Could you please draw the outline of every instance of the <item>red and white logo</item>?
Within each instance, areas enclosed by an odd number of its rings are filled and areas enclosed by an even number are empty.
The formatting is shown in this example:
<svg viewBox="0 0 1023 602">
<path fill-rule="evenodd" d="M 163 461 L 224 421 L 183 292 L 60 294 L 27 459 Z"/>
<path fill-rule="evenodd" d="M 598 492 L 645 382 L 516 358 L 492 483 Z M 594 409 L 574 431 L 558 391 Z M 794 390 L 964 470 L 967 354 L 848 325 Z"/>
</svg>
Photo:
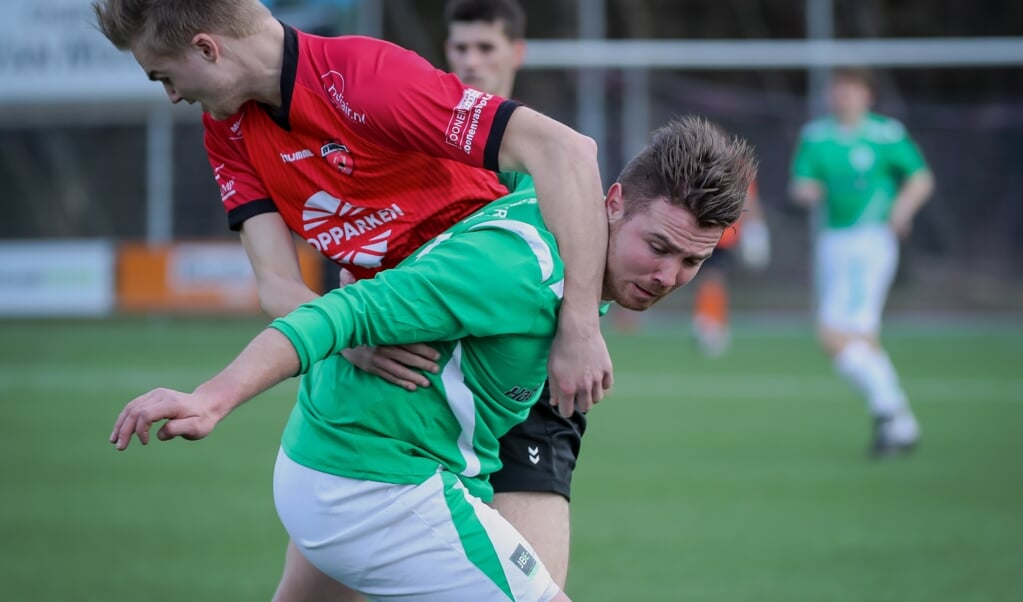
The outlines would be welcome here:
<svg viewBox="0 0 1023 602">
<path fill-rule="evenodd" d="M 388 249 L 388 241 L 393 231 L 387 224 L 405 215 L 401 208 L 395 203 L 388 207 L 376 209 L 355 206 L 324 191 L 313 194 L 306 202 L 303 211 L 303 228 L 306 233 L 308 243 L 337 263 L 354 265 L 366 268 L 376 268 L 381 266 Z"/>
<path fill-rule="evenodd" d="M 338 72 L 332 70 L 321 75 L 321 81 L 324 91 L 332 105 L 349 119 L 357 123 L 366 123 L 366 114 L 357 111 L 351 107 L 344 97 L 345 87 L 345 81 L 343 75 Z"/>
<path fill-rule="evenodd" d="M 325 160 L 343 174 L 347 175 L 351 175 L 355 168 L 354 159 L 350 150 L 346 145 L 336 142 L 328 142 L 321 146 L 320 153 Z"/>
</svg>

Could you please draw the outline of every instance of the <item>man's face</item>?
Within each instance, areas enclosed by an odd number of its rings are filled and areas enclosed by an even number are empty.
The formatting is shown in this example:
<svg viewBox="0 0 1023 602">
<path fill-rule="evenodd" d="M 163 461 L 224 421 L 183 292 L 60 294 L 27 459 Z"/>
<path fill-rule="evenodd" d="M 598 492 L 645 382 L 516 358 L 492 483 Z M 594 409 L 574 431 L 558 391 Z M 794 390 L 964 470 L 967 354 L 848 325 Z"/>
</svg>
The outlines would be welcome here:
<svg viewBox="0 0 1023 602">
<path fill-rule="evenodd" d="M 831 84 L 829 96 L 829 100 L 832 111 L 842 121 L 856 121 L 860 118 L 869 110 L 872 100 L 872 95 L 868 85 L 856 80 L 847 78 L 836 78 Z"/>
<path fill-rule="evenodd" d="M 627 220 L 624 216 L 621 186 L 616 183 L 607 194 L 606 205 L 609 222 L 609 240 L 603 297 L 631 310 L 645 310 L 693 278 L 703 263 L 711 254 L 723 234 L 724 227 L 700 227 L 692 213 L 687 209 L 672 205 L 663 199 L 653 201 L 644 209 L 637 210 Z"/>
<path fill-rule="evenodd" d="M 511 41 L 503 30 L 503 22 L 499 20 L 491 23 L 480 21 L 451 23 L 445 49 L 449 69 L 466 84 L 482 91 L 504 97 L 511 95 L 515 75 L 524 58 L 524 44 L 522 40 Z"/>
<path fill-rule="evenodd" d="M 228 73 L 216 42 L 212 37 L 205 34 L 198 34 L 191 45 L 176 55 L 170 56 L 154 52 L 142 40 L 131 45 L 131 53 L 150 79 L 162 83 L 168 97 L 172 103 L 184 101 L 190 104 L 199 102 L 203 110 L 216 119 L 226 119 L 238 111 L 245 99 L 228 77 Z"/>
</svg>

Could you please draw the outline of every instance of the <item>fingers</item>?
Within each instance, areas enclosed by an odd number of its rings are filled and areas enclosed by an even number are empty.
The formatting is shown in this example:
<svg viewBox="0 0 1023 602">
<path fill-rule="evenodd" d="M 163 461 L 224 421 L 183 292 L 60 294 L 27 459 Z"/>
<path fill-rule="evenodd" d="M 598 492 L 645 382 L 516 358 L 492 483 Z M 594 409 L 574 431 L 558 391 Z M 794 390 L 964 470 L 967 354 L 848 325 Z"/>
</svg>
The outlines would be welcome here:
<svg viewBox="0 0 1023 602">
<path fill-rule="evenodd" d="M 357 281 L 353 273 L 346 268 L 341 268 L 339 271 L 339 287 L 342 288 Z"/>
<path fill-rule="evenodd" d="M 439 373 L 438 361 L 440 354 L 427 344 L 414 344 L 412 345 L 385 347 L 361 347 L 342 351 L 343 355 L 351 362 L 362 370 L 378 376 L 391 383 L 413 392 L 419 387 L 430 387 L 430 381 L 422 372 Z"/>
<path fill-rule="evenodd" d="M 598 403 L 602 400 L 605 394 L 613 385 L 613 374 L 605 371 L 600 378 L 591 379 L 575 388 L 555 383 L 553 377 L 550 380 L 550 403 L 559 409 L 559 413 L 564 417 L 569 417 L 576 411 L 584 413 L 588 412 Z"/>
<path fill-rule="evenodd" d="M 119 415 L 109 438 L 119 451 L 126 450 L 133 434 L 138 438 L 141 444 L 146 445 L 149 441 L 151 428 L 154 423 L 167 418 L 173 418 L 181 412 L 180 404 L 176 398 L 177 392 L 165 389 L 155 389 L 129 402 Z"/>
<path fill-rule="evenodd" d="M 198 416 L 174 420 L 170 420 L 161 427 L 157 433 L 158 440 L 166 441 L 175 437 L 181 437 L 187 440 L 195 440 L 203 438 L 207 433 L 202 426 L 202 422 Z"/>
</svg>

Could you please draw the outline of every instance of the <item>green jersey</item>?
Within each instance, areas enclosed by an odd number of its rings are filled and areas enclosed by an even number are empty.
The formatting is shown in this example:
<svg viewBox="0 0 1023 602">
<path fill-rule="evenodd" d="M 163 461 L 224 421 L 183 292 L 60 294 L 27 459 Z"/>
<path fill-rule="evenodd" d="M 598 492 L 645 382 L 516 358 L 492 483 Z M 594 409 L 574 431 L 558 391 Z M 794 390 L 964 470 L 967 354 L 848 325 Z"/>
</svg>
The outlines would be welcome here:
<svg viewBox="0 0 1023 602">
<path fill-rule="evenodd" d="M 533 190 L 525 190 L 502 198 L 447 230 L 395 268 L 331 293 L 270 324 L 289 338 L 299 355 L 303 376 L 296 405 L 283 434 L 282 447 L 292 460 L 315 470 L 350 478 L 417 485 L 442 469 L 457 474 L 472 493 L 487 501 L 493 496 L 487 477 L 500 467 L 498 438 L 525 418 L 546 380 L 546 363 L 556 327 L 563 286 L 563 267 L 553 235 L 544 226 Z M 410 392 L 355 367 L 337 353 L 345 347 L 398 344 L 427 341 L 441 353 L 439 374 L 426 374 L 432 386 Z"/>
<path fill-rule="evenodd" d="M 904 178 L 928 168 L 916 144 L 910 139 L 903 125 L 897 120 L 869 113 L 856 127 L 846 128 L 830 117 L 811 122 L 803 128 L 792 166 L 792 178 L 814 180 L 822 185 L 824 196 L 824 215 L 826 228 L 844 228 L 857 225 L 887 222 L 895 197 Z"/>
</svg>

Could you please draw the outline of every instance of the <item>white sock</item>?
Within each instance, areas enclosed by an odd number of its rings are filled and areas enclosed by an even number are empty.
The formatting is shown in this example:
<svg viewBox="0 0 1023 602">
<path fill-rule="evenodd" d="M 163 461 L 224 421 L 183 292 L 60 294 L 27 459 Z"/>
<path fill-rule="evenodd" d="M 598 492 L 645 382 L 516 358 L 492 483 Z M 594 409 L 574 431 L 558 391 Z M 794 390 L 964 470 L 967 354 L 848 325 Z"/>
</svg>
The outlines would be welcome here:
<svg viewBox="0 0 1023 602">
<path fill-rule="evenodd" d="M 908 412 L 908 403 L 890 359 L 884 351 L 873 347 L 865 341 L 857 340 L 846 345 L 833 361 L 836 371 L 852 384 L 866 398 L 871 415 L 889 417 Z"/>
</svg>

